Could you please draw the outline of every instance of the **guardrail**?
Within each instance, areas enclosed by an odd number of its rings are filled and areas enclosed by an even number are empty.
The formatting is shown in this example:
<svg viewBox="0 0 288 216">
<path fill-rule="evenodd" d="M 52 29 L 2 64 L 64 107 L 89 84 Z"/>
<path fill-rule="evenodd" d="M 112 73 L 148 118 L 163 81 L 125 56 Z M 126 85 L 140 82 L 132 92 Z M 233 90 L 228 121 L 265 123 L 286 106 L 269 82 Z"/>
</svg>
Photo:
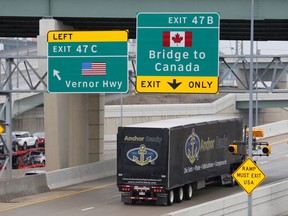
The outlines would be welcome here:
<svg viewBox="0 0 288 216">
<path fill-rule="evenodd" d="M 280 121 L 273 123 L 267 124 L 259 126 L 256 127 L 258 128 L 262 128 L 264 133 L 264 136 L 267 137 L 271 137 L 283 134 L 288 133 L 288 120 L 282 120 L 284 121 Z"/>
</svg>

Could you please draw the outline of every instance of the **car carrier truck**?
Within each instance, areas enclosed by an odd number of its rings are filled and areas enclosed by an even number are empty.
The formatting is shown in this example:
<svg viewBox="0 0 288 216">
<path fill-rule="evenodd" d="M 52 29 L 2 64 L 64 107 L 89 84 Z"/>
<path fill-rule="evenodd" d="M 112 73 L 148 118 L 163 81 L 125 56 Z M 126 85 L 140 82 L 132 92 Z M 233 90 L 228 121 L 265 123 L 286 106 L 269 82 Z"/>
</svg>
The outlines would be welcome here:
<svg viewBox="0 0 288 216">
<path fill-rule="evenodd" d="M 117 184 L 118 188 L 121 193 L 121 201 L 126 204 L 130 204 L 140 201 L 145 201 L 152 200 L 159 204 L 170 205 L 174 202 L 181 202 L 183 199 L 190 200 L 193 194 L 193 190 L 204 188 L 207 184 L 216 183 L 233 186 L 235 182 L 231 176 L 233 172 L 243 161 L 243 156 L 239 155 L 232 155 L 228 150 L 228 146 L 235 140 L 243 140 L 243 127 L 241 118 L 220 116 L 201 116 L 197 117 L 174 119 L 143 123 L 119 127 L 117 137 Z M 238 149 L 239 152 L 246 150 L 244 149 Z"/>
</svg>

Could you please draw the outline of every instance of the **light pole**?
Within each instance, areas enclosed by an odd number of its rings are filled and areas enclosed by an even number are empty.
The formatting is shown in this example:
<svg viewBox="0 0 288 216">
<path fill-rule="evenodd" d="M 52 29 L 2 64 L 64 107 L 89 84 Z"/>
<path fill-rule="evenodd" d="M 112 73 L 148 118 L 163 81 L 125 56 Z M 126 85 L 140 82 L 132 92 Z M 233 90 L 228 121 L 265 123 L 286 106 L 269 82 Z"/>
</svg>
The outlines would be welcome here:
<svg viewBox="0 0 288 216">
<path fill-rule="evenodd" d="M 250 37 L 250 67 L 249 86 L 249 125 L 248 144 L 248 157 L 251 158 L 252 158 L 252 136 L 253 116 L 253 71 L 253 52 L 254 32 L 254 0 L 251 0 L 251 18 Z M 252 216 L 252 192 L 251 195 L 248 195 L 248 216 Z"/>
</svg>

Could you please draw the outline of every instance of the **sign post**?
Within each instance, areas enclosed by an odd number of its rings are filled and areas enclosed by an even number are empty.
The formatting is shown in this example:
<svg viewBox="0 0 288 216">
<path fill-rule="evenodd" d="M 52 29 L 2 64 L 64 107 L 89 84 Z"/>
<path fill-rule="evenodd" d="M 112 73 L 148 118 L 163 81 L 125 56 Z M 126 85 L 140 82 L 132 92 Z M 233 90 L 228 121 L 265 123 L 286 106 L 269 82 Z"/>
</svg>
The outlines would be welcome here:
<svg viewBox="0 0 288 216">
<path fill-rule="evenodd" d="M 137 64 L 136 91 L 140 93 L 144 93 L 148 92 L 153 93 L 218 93 L 219 50 L 218 46 L 219 40 L 219 28 L 220 18 L 218 13 L 139 13 L 137 16 Z"/>
<path fill-rule="evenodd" d="M 48 34 L 48 92 L 53 93 L 124 93 L 128 91 L 128 51 L 128 31 L 50 31 Z"/>
</svg>

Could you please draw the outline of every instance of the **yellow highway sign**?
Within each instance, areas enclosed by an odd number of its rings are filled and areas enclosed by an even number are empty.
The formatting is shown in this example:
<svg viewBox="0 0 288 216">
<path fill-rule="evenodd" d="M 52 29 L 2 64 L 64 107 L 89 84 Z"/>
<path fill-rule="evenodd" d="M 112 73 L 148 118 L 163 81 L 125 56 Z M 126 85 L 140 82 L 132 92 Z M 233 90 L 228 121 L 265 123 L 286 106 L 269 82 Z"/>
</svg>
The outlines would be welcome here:
<svg viewBox="0 0 288 216">
<path fill-rule="evenodd" d="M 4 132 L 5 128 L 0 124 L 0 134 L 2 134 Z"/>
<path fill-rule="evenodd" d="M 261 184 L 266 178 L 267 177 L 256 164 L 249 156 L 238 168 L 232 175 L 232 176 L 238 183 L 247 193 L 249 195 L 251 194 L 253 190 Z"/>
<path fill-rule="evenodd" d="M 114 30 L 116 31 L 49 31 L 48 34 L 47 39 L 48 37 L 48 42 L 60 42 L 58 43 L 67 42 L 96 42 L 94 41 L 101 42 L 127 42 L 128 40 L 128 31 L 118 30 L 120 31 Z"/>
<path fill-rule="evenodd" d="M 218 77 L 200 77 L 178 76 L 136 76 L 136 88 L 138 93 L 147 93 L 151 92 L 158 93 L 205 93 L 214 94 L 218 93 Z"/>
</svg>

